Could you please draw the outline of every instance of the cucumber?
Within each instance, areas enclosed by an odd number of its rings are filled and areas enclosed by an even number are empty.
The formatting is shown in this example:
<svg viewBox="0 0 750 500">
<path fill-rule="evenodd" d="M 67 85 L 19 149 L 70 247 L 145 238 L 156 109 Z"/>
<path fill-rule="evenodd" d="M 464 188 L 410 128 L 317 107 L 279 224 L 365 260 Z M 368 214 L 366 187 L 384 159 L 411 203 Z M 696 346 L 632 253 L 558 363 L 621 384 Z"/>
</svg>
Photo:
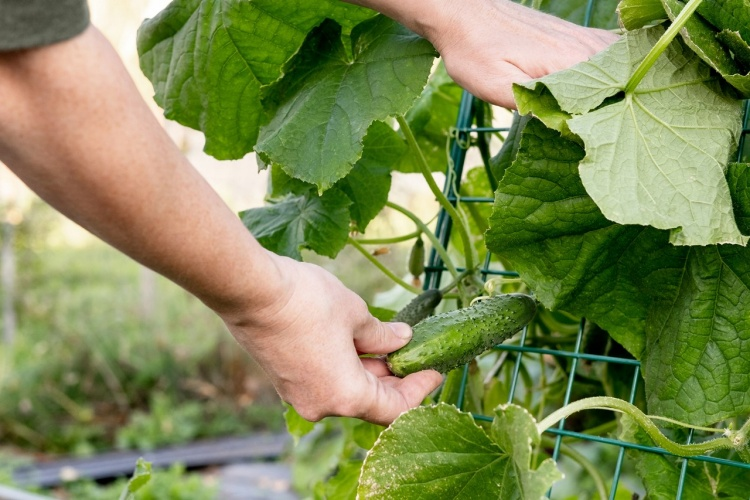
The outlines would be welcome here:
<svg viewBox="0 0 750 500">
<path fill-rule="evenodd" d="M 408 324 L 413 327 L 414 326 L 432 314 L 437 306 L 441 301 L 443 297 L 443 293 L 437 289 L 429 289 L 420 294 L 411 301 L 393 317 L 391 321 L 396 322 L 403 322 Z"/>
<path fill-rule="evenodd" d="M 386 359 L 388 366 L 393 374 L 400 377 L 426 369 L 433 369 L 443 373 L 466 363 L 485 351 L 507 339 L 520 330 L 531 321 L 536 311 L 536 301 L 528 295 L 514 293 L 494 296 L 476 303 L 469 307 L 429 317 L 413 327 L 413 336 L 411 341 L 400 349 L 388 355 Z"/>
<path fill-rule="evenodd" d="M 419 278 L 424 271 L 425 267 L 424 260 L 425 262 L 425 249 L 424 242 L 420 235 L 416 240 L 410 252 L 408 267 L 409 272 L 416 278 Z"/>
</svg>

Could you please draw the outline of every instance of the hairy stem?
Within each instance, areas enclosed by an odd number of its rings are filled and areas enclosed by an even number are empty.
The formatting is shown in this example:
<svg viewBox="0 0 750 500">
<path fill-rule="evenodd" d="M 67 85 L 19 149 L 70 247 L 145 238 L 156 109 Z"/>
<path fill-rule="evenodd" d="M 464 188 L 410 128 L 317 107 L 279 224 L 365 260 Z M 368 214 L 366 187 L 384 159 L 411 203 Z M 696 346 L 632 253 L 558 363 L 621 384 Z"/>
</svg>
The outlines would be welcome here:
<svg viewBox="0 0 750 500">
<path fill-rule="evenodd" d="M 357 249 L 361 254 L 393 281 L 398 285 L 417 295 L 421 293 L 420 289 L 409 284 L 396 275 L 379 261 L 356 240 L 350 237 L 347 242 Z"/>
<path fill-rule="evenodd" d="M 428 238 L 438 254 L 441 258 L 452 277 L 457 278 L 459 274 L 452 260 L 448 254 L 446 249 L 435 235 L 423 221 L 411 211 L 395 203 L 388 201 L 385 205 L 401 213 L 413 221 L 421 232 Z"/>
<path fill-rule="evenodd" d="M 678 15 L 664 34 L 659 39 L 636 69 L 628 81 L 624 90 L 627 95 L 633 93 L 641 81 L 659 57 L 676 36 L 703 0 L 690 0 Z"/>
<path fill-rule="evenodd" d="M 537 428 L 540 434 L 562 419 L 581 410 L 595 409 L 617 411 L 629 415 L 646 432 L 656 445 L 674 455 L 685 457 L 700 455 L 722 449 L 735 448 L 736 435 L 741 433 L 744 427 L 736 434 L 727 433 L 724 437 L 712 439 L 701 443 L 689 444 L 675 443 L 665 436 L 661 432 L 648 416 L 635 406 L 625 401 L 615 398 L 602 396 L 583 399 L 570 404 L 554 412 L 537 424 Z"/>
<path fill-rule="evenodd" d="M 444 208 L 446 212 L 451 218 L 461 237 L 464 247 L 464 254 L 466 261 L 466 268 L 474 269 L 473 254 L 473 246 L 465 220 L 460 215 L 454 206 L 450 202 L 439 187 L 433 178 L 431 170 L 414 136 L 408 123 L 403 116 L 399 115 L 396 118 L 409 146 L 417 159 L 417 163 L 429 187 L 435 196 L 439 204 Z"/>
</svg>

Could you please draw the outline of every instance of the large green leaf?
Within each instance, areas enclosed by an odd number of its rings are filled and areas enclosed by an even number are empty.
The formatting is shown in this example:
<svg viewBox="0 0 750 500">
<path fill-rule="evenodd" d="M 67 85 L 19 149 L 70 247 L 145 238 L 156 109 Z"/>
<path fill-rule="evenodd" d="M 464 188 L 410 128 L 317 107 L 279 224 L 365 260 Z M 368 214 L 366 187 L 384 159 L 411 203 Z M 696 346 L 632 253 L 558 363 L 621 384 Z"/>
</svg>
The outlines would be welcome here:
<svg viewBox="0 0 750 500">
<path fill-rule="evenodd" d="M 750 489 L 750 475 L 747 470 L 737 467 L 700 461 L 691 461 L 684 476 L 681 479 L 683 459 L 656 453 L 628 450 L 629 458 L 634 462 L 637 474 L 643 481 L 649 500 L 672 500 L 676 497 L 679 483 L 683 484 L 681 499 L 686 500 L 746 500 Z M 620 439 L 644 446 L 655 446 L 649 437 L 630 417 L 623 415 L 620 420 Z M 738 459 L 733 452 L 721 451 L 714 456 L 724 459 Z"/>
<path fill-rule="evenodd" d="M 407 151 L 407 145 L 392 128 L 383 122 L 374 122 L 365 136 L 363 154 L 348 174 L 336 184 L 336 188 L 340 189 L 352 200 L 351 217 L 355 224 L 355 228 L 360 232 L 364 232 L 367 226 L 380 212 L 386 204 L 391 185 L 391 170 L 401 159 Z"/>
<path fill-rule="evenodd" d="M 727 30 L 738 31 L 742 37 L 746 42 L 750 42 L 750 0 L 703 0 L 698 9 L 699 14 L 720 30 Z"/>
<path fill-rule="evenodd" d="M 445 403 L 429 407 L 420 407 L 404 413 L 382 434 L 368 455 L 363 466 L 358 491 L 358 498 L 396 499 L 403 500 L 422 498 L 449 498 L 458 499 L 497 498 L 505 500 L 522 499 L 541 499 L 552 484 L 562 477 L 551 460 L 545 460 L 536 470 L 531 467 L 531 448 L 540 441 L 535 422 L 525 409 L 511 405 L 498 408 L 490 436 L 476 424 L 472 416 Z"/>
<path fill-rule="evenodd" d="M 255 150 L 281 166 L 292 176 L 313 184 L 323 191 L 346 175 L 362 154 L 362 141 L 372 122 L 407 112 L 424 87 L 436 53 L 429 43 L 387 18 L 380 16 L 360 24 L 351 32 L 352 56 L 348 54 L 341 41 L 341 27 L 328 20 L 313 31 L 292 63 L 289 73 L 268 92 L 268 106 L 277 106 L 269 123 L 262 128 Z"/>
<path fill-rule="evenodd" d="M 364 140 L 364 147 L 362 155 L 347 176 L 340 180 L 332 189 L 343 192 L 352 202 L 350 208 L 351 218 L 357 231 L 364 232 L 368 224 L 373 220 L 386 204 L 391 184 L 391 168 L 398 163 L 408 148 L 396 131 L 383 122 L 374 122 Z M 290 176 L 277 164 L 272 164 L 270 168 L 269 199 L 273 201 L 289 195 L 319 196 L 315 186 Z"/>
<path fill-rule="evenodd" d="M 735 216 L 739 227 L 743 234 L 750 235 L 750 165 L 743 163 L 730 163 L 727 173 L 727 178 L 732 196 Z"/>
<path fill-rule="evenodd" d="M 333 259 L 346 243 L 351 224 L 360 232 L 364 232 L 368 224 L 385 206 L 391 186 L 390 167 L 399 161 L 406 148 L 405 143 L 394 130 L 382 122 L 374 122 L 364 140 L 365 145 L 363 154 L 346 177 L 338 181 L 334 187 L 319 195 L 316 186 L 290 176 L 277 164 L 262 164 L 264 168 L 270 168 L 268 198 L 270 205 L 240 213 L 242 220 L 264 247 L 274 252 L 300 259 L 300 249 L 306 248 Z"/>
<path fill-rule="evenodd" d="M 175 0 L 154 18 L 145 21 L 139 30 L 137 43 L 141 67 L 154 86 L 156 102 L 164 109 L 166 117 L 204 132 L 206 136 L 205 151 L 220 159 L 239 159 L 253 149 L 262 119 L 261 88 L 274 82 L 282 76 L 285 64 L 300 48 L 308 32 L 326 18 L 333 18 L 348 29 L 375 14 L 371 11 L 333 0 L 308 1 L 304 0 L 290 0 L 281 2 L 274 0 Z"/>
<path fill-rule="evenodd" d="M 729 83 L 746 97 L 750 97 L 750 73 L 746 70 L 741 69 L 740 62 L 736 61 L 737 49 L 743 42 L 737 33 L 737 40 L 728 34 L 723 37 L 735 50 L 731 50 L 726 47 L 726 43 L 721 42 L 714 28 L 700 17 L 695 15 L 690 17 L 681 32 L 682 39 L 699 57 L 716 71 Z M 678 0 L 661 0 L 670 19 L 674 20 L 685 4 Z"/>
<path fill-rule="evenodd" d="M 540 463 L 536 469 L 532 469 L 532 449 L 540 445 L 540 439 L 535 420 L 525 408 L 512 404 L 508 404 L 497 407 L 491 429 L 491 435 L 500 448 L 511 457 L 513 466 L 513 474 L 505 474 L 502 479 L 500 492 L 508 492 L 507 496 L 499 492 L 497 498 L 511 498 L 518 488 L 518 497 L 524 499 L 539 499 L 546 498 L 546 493 L 555 481 L 562 479 L 562 475 L 557 469 L 553 459 L 547 459 Z"/>
<path fill-rule="evenodd" d="M 632 73 L 664 31 L 660 26 L 628 33 L 620 40 L 588 61 L 567 70 L 515 87 L 520 111 L 536 113 L 542 120 L 563 131 L 567 130 L 546 119 L 552 111 L 547 103 L 541 110 L 534 104 L 533 96 L 549 91 L 563 112 L 573 116 L 565 122 L 570 131 L 582 139 L 587 154 L 580 166 L 581 177 L 588 193 L 608 219 L 623 224 L 637 224 L 672 230 L 671 242 L 681 245 L 703 245 L 719 243 L 746 244 L 746 238 L 741 235 L 733 218 L 731 200 L 724 172 L 741 134 L 741 102 L 721 91 L 716 74 L 679 41 L 673 42 L 659 58 L 634 91 L 620 98 Z"/>
<path fill-rule="evenodd" d="M 333 258 L 346 244 L 348 238 L 351 200 L 339 190 L 331 190 L 319 196 L 312 190 L 299 195 L 292 195 L 265 207 L 251 209 L 240 213 L 240 217 L 245 225 L 265 248 L 279 254 L 301 260 L 301 250 L 307 248 L 319 254 Z"/>
<path fill-rule="evenodd" d="M 741 354 L 750 348 L 750 250 L 740 246 L 677 247 L 670 244 L 667 232 L 647 227 L 618 225 L 606 219 L 586 193 L 578 174 L 578 163 L 585 155 L 578 144 L 566 139 L 534 119 L 525 128 L 518 156 L 499 185 L 486 239 L 488 248 L 510 262 L 545 306 L 585 316 L 601 326 L 642 361 L 650 411 L 701 426 L 750 411 L 750 359 Z"/>
<path fill-rule="evenodd" d="M 491 158 L 490 163 L 490 169 L 495 179 L 500 180 L 504 175 L 507 168 L 511 165 L 515 158 L 520 144 L 521 133 L 525 126 L 532 117 L 529 115 L 522 115 L 514 111 L 510 128 L 501 147 L 496 155 Z"/>
<path fill-rule="evenodd" d="M 696 422 L 713 422 L 746 412 L 750 409 L 750 358 L 744 354 L 750 349 L 750 251 L 741 246 L 725 245 L 723 246 L 691 247 L 682 261 L 676 263 L 682 268 L 670 270 L 671 279 L 663 284 L 670 294 L 655 298 L 650 308 L 646 333 L 647 342 L 642 359 L 649 411 L 685 421 Z"/>
<path fill-rule="evenodd" d="M 619 226 L 604 218 L 591 198 L 587 196 L 578 173 L 578 165 L 585 155 L 582 148 L 574 142 L 561 138 L 559 133 L 547 128 L 537 120 L 531 120 L 524 129 L 516 161 L 507 170 L 498 188 L 485 244 L 490 250 L 507 259 L 529 284 L 540 301 L 550 309 L 562 309 L 591 318 L 607 330 L 634 355 L 639 355 L 645 343 L 644 332 L 649 298 L 639 293 L 637 270 L 646 272 L 655 258 L 646 242 L 637 246 L 652 257 L 643 266 L 639 255 L 623 260 L 623 254 L 636 239 L 650 241 L 657 231 L 646 228 Z"/>
</svg>

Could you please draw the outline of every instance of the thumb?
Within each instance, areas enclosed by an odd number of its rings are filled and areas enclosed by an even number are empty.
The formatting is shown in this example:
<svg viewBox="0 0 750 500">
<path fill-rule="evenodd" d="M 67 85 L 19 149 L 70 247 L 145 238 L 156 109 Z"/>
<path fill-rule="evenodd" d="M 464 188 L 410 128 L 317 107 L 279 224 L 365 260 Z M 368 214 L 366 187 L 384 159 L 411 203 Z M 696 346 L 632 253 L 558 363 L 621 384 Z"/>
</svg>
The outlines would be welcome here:
<svg viewBox="0 0 750 500">
<path fill-rule="evenodd" d="M 356 330 L 354 334 L 354 345 L 358 352 L 372 354 L 386 354 L 394 351 L 402 347 L 410 341 L 412 334 L 411 327 L 404 323 L 385 323 L 380 321 L 373 317 L 371 321 L 364 327 Z"/>
</svg>

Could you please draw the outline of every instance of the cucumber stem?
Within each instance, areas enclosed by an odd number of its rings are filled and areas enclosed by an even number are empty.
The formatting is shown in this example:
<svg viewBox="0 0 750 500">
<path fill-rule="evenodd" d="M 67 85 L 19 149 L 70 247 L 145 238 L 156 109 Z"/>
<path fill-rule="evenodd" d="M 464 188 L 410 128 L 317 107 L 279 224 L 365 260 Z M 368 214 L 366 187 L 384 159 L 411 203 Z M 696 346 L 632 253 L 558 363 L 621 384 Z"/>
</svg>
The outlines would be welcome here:
<svg viewBox="0 0 750 500">
<path fill-rule="evenodd" d="M 393 244 L 411 240 L 416 238 L 423 232 L 420 230 L 416 230 L 412 232 L 404 235 L 382 238 L 357 238 L 356 241 L 363 245 L 382 245 Z"/>
<path fill-rule="evenodd" d="M 397 276 L 379 261 L 356 240 L 350 237 L 348 239 L 348 243 L 354 247 L 368 260 L 379 269 L 395 283 L 400 286 L 413 293 L 418 295 L 421 291 L 420 289 L 409 284 Z"/>
<path fill-rule="evenodd" d="M 439 290 L 445 296 L 448 292 L 459 284 L 462 280 L 474 272 L 472 270 L 467 269 L 462 272 L 450 283 L 444 287 Z"/>
<path fill-rule="evenodd" d="M 682 444 L 672 441 L 664 435 L 646 414 L 632 404 L 616 398 L 602 396 L 588 398 L 577 401 L 557 410 L 536 425 L 540 434 L 547 430 L 561 420 L 578 411 L 592 409 L 617 411 L 626 414 L 635 420 L 638 425 L 647 433 L 654 443 L 673 455 L 685 457 L 700 455 L 722 449 L 741 448 L 747 445 L 748 437 L 750 430 L 750 425 L 746 424 L 736 433 L 728 430 L 724 432 L 725 436 L 703 442 L 691 444 Z"/>
<path fill-rule="evenodd" d="M 409 210 L 395 203 L 389 201 L 386 202 L 386 206 L 401 213 L 413 221 L 416 225 L 429 240 L 442 260 L 453 278 L 457 278 L 459 274 L 452 260 L 448 254 L 445 248 L 436 236 L 424 222 L 415 214 Z"/>
<path fill-rule="evenodd" d="M 473 255 L 474 249 L 469 233 L 466 222 L 460 215 L 457 210 L 450 202 L 439 187 L 433 178 L 431 170 L 417 141 L 407 121 L 402 115 L 398 115 L 396 118 L 410 148 L 416 157 L 418 165 L 429 187 L 435 196 L 437 201 L 451 218 L 456 226 L 461 237 L 464 246 L 465 268 L 474 269 Z"/>
<path fill-rule="evenodd" d="M 684 26 L 687 21 L 699 6 L 703 0 L 689 0 L 670 26 L 651 49 L 636 69 L 625 86 L 624 92 L 627 94 L 633 93 L 642 80 L 660 56 Z"/>
</svg>

